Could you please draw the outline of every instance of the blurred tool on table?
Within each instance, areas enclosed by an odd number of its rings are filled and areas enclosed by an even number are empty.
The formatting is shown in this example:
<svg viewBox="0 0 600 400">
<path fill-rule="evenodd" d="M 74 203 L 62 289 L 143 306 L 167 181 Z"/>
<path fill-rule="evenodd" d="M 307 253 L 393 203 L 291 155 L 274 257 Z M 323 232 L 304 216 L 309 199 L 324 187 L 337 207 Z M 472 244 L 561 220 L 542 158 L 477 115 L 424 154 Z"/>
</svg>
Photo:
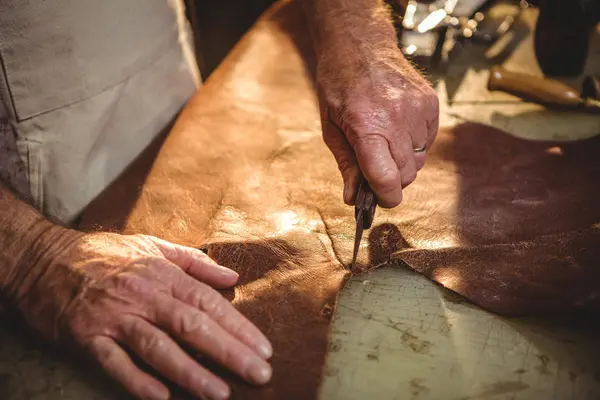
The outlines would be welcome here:
<svg viewBox="0 0 600 400">
<path fill-rule="evenodd" d="M 595 25 L 600 19 L 600 2 L 596 0 L 510 0 L 502 1 L 480 0 L 436 0 L 428 1 L 406 0 L 389 0 L 396 13 L 399 44 L 404 54 L 417 61 L 420 65 L 439 68 L 449 61 L 452 55 L 472 43 L 492 45 L 510 30 L 522 10 L 536 4 L 540 10 L 535 29 L 535 54 L 538 62 L 544 73 L 549 76 L 574 76 L 582 73 L 589 47 L 589 39 Z M 490 19 L 487 13 L 492 6 L 500 3 L 519 4 L 519 9 L 516 14 L 503 16 L 500 20 Z"/>
<path fill-rule="evenodd" d="M 521 73 L 511 72 L 499 66 L 495 66 L 491 68 L 488 83 L 488 90 L 498 90 L 506 92 L 521 98 L 544 106 L 551 109 L 564 110 L 571 110 L 582 111 L 592 113 L 600 113 L 600 82 L 598 78 L 594 76 L 586 76 L 584 80 L 582 93 L 559 81 L 547 78 L 543 78 Z"/>
</svg>

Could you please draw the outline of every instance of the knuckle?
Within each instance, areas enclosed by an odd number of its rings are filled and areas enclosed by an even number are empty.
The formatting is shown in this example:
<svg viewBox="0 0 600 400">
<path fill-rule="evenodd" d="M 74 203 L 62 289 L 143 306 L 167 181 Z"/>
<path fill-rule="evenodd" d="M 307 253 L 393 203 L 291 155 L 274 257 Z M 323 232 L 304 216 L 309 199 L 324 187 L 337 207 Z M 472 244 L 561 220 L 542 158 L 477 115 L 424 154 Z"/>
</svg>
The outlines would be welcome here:
<svg viewBox="0 0 600 400">
<path fill-rule="evenodd" d="M 61 329 L 61 339 L 67 339 L 79 345 L 85 346 L 96 333 L 103 334 L 110 336 L 113 334 L 111 327 L 107 326 L 98 328 L 97 324 L 82 316 L 76 316 L 78 317 L 71 318 L 63 322 Z"/>
<path fill-rule="evenodd" d="M 139 276 L 133 274 L 127 273 L 122 274 L 118 275 L 114 278 L 114 284 L 116 289 L 132 293 L 143 293 L 146 291 L 147 285 L 144 279 Z"/>
<path fill-rule="evenodd" d="M 143 234 L 135 234 L 130 237 L 134 238 L 138 245 L 142 246 L 142 249 L 151 252 L 155 250 L 156 246 L 153 235 L 151 236 Z"/>
<path fill-rule="evenodd" d="M 339 141 L 336 137 L 336 133 L 333 133 L 328 131 L 323 133 L 323 139 L 328 148 L 332 150 L 338 150 L 340 146 L 339 145 Z"/>
<path fill-rule="evenodd" d="M 112 352 L 104 350 L 98 350 L 96 354 L 97 360 L 103 365 L 111 365 L 115 364 L 116 361 L 118 361 L 116 355 Z"/>
<path fill-rule="evenodd" d="M 413 98 L 412 103 L 413 107 L 417 110 L 421 112 L 425 112 L 428 114 L 433 113 L 437 113 L 439 109 L 439 100 L 437 95 L 431 87 L 427 86 L 425 90 L 420 92 Z"/>
<path fill-rule="evenodd" d="M 199 391 L 204 394 L 209 398 L 209 394 L 211 393 L 210 382 L 211 378 L 205 374 L 196 373 L 191 375 L 191 382 L 189 383 L 189 387 L 195 387 L 199 388 Z"/>
<path fill-rule="evenodd" d="M 96 346 L 92 345 L 90 349 L 92 353 L 97 359 L 100 363 L 104 365 L 108 365 L 115 364 L 115 361 L 119 361 L 118 354 L 108 347 Z"/>
<path fill-rule="evenodd" d="M 244 366 L 245 362 L 243 362 L 244 354 L 237 346 L 233 346 L 223 346 L 220 356 L 220 362 L 224 365 L 231 367 L 235 366 L 242 367 L 239 369 L 243 370 L 245 369 Z"/>
<path fill-rule="evenodd" d="M 399 183 L 400 183 L 398 170 L 394 171 L 390 169 L 385 169 L 379 173 L 373 174 L 372 179 L 381 190 L 383 193 L 388 192 L 393 190 L 398 187 Z"/>
<path fill-rule="evenodd" d="M 198 304 L 201 309 L 210 315 L 214 317 L 221 317 L 225 312 L 227 304 L 228 304 L 221 294 L 215 290 L 211 288 L 207 288 L 207 290 L 200 291 L 199 300 Z"/>
<path fill-rule="evenodd" d="M 231 366 L 235 365 L 237 360 L 236 360 L 241 354 L 231 347 L 229 346 L 223 349 L 223 354 L 221 357 L 221 362 L 225 365 Z"/>
<path fill-rule="evenodd" d="M 397 166 L 399 170 L 403 170 L 405 168 L 409 165 L 408 158 L 406 158 L 412 156 L 412 154 L 408 155 L 407 154 L 403 154 L 395 158 L 395 161 Z M 407 152 L 405 149 L 405 153 Z"/>
<path fill-rule="evenodd" d="M 348 154 L 344 152 L 345 153 L 340 153 L 337 158 L 337 162 L 339 171 L 343 173 L 348 170 L 352 168 L 354 166 L 354 162 L 353 161 Z"/>
<path fill-rule="evenodd" d="M 81 314 L 75 314 L 73 315 L 68 315 L 60 320 L 62 331 L 63 331 L 74 340 L 77 342 L 79 342 L 85 334 L 87 330 L 86 327 L 87 327 L 86 320 L 82 318 Z"/>
<path fill-rule="evenodd" d="M 439 109 L 439 99 L 436 92 L 431 86 L 427 85 L 420 93 L 419 97 L 421 101 L 421 104 L 424 109 L 428 111 L 434 111 Z"/>
<path fill-rule="evenodd" d="M 111 306 L 102 292 L 100 292 L 99 296 L 92 300 L 87 300 L 83 304 L 79 304 L 64 314 L 57 322 L 57 339 L 62 340 L 67 340 L 84 346 L 92 343 L 96 336 L 108 337 L 113 338 L 118 336 L 121 317 L 115 307 Z"/>
<path fill-rule="evenodd" d="M 432 94 L 431 92 L 427 97 L 429 107 L 432 112 L 437 115 L 439 112 L 439 99 L 436 93 L 432 90 Z"/>
<path fill-rule="evenodd" d="M 252 330 L 253 327 L 250 321 L 244 317 L 237 320 L 233 325 L 232 323 L 231 332 L 235 335 L 240 335 L 245 338 L 251 340 L 255 339 L 249 334 Z"/>
<path fill-rule="evenodd" d="M 181 371 L 179 378 L 179 382 L 183 387 L 188 388 L 198 387 L 205 391 L 207 384 L 207 378 L 199 374 L 192 368 L 186 368 Z"/>
<path fill-rule="evenodd" d="M 167 346 L 167 339 L 165 335 L 156 332 L 149 335 L 142 335 L 138 338 L 140 347 L 144 352 L 153 353 L 162 353 Z"/>
<path fill-rule="evenodd" d="M 354 107 L 347 110 L 343 118 L 343 120 L 349 129 L 351 127 L 359 130 L 370 125 L 371 119 L 368 113 L 357 110 L 358 107 Z"/>
<path fill-rule="evenodd" d="M 186 335 L 192 333 L 204 336 L 208 335 L 210 333 L 209 322 L 209 318 L 206 313 L 197 311 L 198 312 L 187 312 L 180 315 L 178 319 L 179 323 L 179 333 Z"/>
<path fill-rule="evenodd" d="M 170 247 L 171 256 L 170 254 L 169 259 L 182 270 L 187 272 L 190 269 L 194 262 L 194 259 L 192 255 L 192 251 L 185 247 L 181 246 L 176 246 L 174 245 Z"/>
<path fill-rule="evenodd" d="M 391 115 L 393 114 L 393 110 L 383 109 L 382 108 L 369 105 L 360 105 L 362 106 L 357 106 L 353 109 L 346 112 L 342 120 L 342 128 L 350 142 L 357 139 L 360 136 L 370 132 L 382 133 L 386 132 L 391 123 Z"/>
<path fill-rule="evenodd" d="M 422 94 L 417 94 L 419 95 L 414 96 L 411 102 L 411 104 L 414 109 L 415 110 L 420 113 L 424 111 L 423 110 L 427 109 L 427 101 L 426 97 Z"/>
<path fill-rule="evenodd" d="M 353 154 L 349 151 L 350 149 L 340 143 L 341 138 L 335 137 L 333 135 L 327 134 L 323 136 L 326 145 L 334 156 L 337 162 L 338 166 L 340 170 L 344 170 L 350 168 L 353 164 Z"/>
<path fill-rule="evenodd" d="M 355 150 L 358 149 L 368 149 L 377 148 L 383 141 L 387 141 L 386 138 L 378 134 L 361 134 L 356 137 L 354 142 L 354 146 Z"/>
<path fill-rule="evenodd" d="M 146 320 L 138 317 L 130 317 L 124 319 L 118 326 L 117 333 L 115 336 L 115 341 L 130 344 L 136 347 L 131 349 L 140 355 L 147 354 L 153 355 L 155 350 L 160 350 L 166 346 L 166 334 L 150 325 Z"/>
</svg>

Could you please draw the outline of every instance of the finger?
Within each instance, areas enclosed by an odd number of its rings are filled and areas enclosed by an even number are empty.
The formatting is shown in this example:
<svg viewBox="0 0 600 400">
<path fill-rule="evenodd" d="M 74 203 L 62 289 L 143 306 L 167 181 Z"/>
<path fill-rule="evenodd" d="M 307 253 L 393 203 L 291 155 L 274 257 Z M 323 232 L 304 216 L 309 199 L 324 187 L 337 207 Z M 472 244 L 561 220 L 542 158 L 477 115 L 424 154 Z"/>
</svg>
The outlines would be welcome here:
<svg viewBox="0 0 600 400">
<path fill-rule="evenodd" d="M 417 152 L 416 153 L 413 149 L 413 156 L 415 164 L 415 168 L 417 172 L 421 170 L 424 166 L 426 161 L 427 155 L 427 150 L 425 147 L 425 150 Z M 411 180 L 405 184 L 403 183 L 405 188 L 408 184 L 409 184 L 413 182 L 416 177 L 416 172 L 413 179 L 414 180 Z"/>
<path fill-rule="evenodd" d="M 440 110 L 439 99 L 436 93 L 432 88 L 430 94 L 427 98 L 427 109 L 428 109 L 426 121 L 427 139 L 427 147 L 430 149 L 437 135 L 439 127 L 439 118 Z"/>
<path fill-rule="evenodd" d="M 426 119 L 422 119 L 419 121 L 414 123 L 414 128 L 411 129 L 410 135 L 412 150 L 417 170 L 422 169 L 425 163 L 426 157 L 426 153 L 430 145 L 428 137 L 428 123 Z M 415 149 L 425 149 L 422 151 L 415 151 Z"/>
<path fill-rule="evenodd" d="M 416 153 L 414 151 L 414 140 L 412 136 L 408 134 L 402 134 L 400 133 L 395 136 L 393 141 L 390 142 L 390 148 L 392 156 L 396 164 L 401 176 L 402 187 L 404 188 L 414 181 L 417 175 L 417 160 Z M 413 135 L 417 136 L 420 134 L 414 131 Z"/>
<path fill-rule="evenodd" d="M 439 129 L 439 109 L 435 107 L 432 117 L 428 119 L 426 123 L 427 127 L 427 149 L 431 148 L 436 137 Z"/>
<path fill-rule="evenodd" d="M 395 161 L 391 154 L 387 139 L 380 135 L 369 135 L 357 136 L 356 142 L 353 145 L 361 171 L 378 197 L 378 203 L 381 207 L 390 208 L 397 206 L 402 201 L 402 177 Z"/>
<path fill-rule="evenodd" d="M 219 378 L 198 364 L 187 354 L 166 334 L 145 320 L 138 318 L 132 318 L 123 326 L 122 341 L 146 363 L 159 373 L 199 398 L 226 399 L 230 396 L 229 387 Z"/>
<path fill-rule="evenodd" d="M 201 354 L 210 358 L 229 369 L 249 382 L 257 384 L 263 384 L 269 381 L 272 373 L 270 365 L 252 349 L 225 330 L 206 313 L 177 300 L 162 295 L 155 305 L 155 320 L 157 325 L 165 329 L 173 336 L 181 340 L 196 350 Z"/>
<path fill-rule="evenodd" d="M 170 398 L 169 390 L 160 382 L 148 374 L 141 371 L 133 362 L 124 350 L 110 338 L 98 336 L 92 339 L 88 347 L 88 349 L 94 358 L 111 377 L 123 385 L 130 393 L 139 398 L 146 399 L 166 400 Z"/>
<path fill-rule="evenodd" d="M 189 305 L 206 313 L 225 330 L 255 351 L 265 359 L 271 358 L 273 351 L 271 344 L 262 332 L 236 309 L 232 304 L 223 297 L 220 293 L 206 285 L 197 282 L 184 275 L 180 280 L 173 285 L 173 296 Z"/>
<path fill-rule="evenodd" d="M 228 268 L 219 265 L 207 255 L 200 250 L 176 244 L 151 236 L 146 237 L 154 242 L 161 251 L 167 260 L 177 265 L 188 274 L 199 280 L 217 288 L 227 288 L 235 285 L 239 277 L 236 272 Z"/>
<path fill-rule="evenodd" d="M 360 174 L 360 170 L 353 150 L 342 131 L 329 119 L 327 118 L 322 121 L 323 128 L 323 137 L 326 144 L 334 156 L 344 181 L 344 189 L 343 198 L 345 203 L 349 205 L 354 205 L 355 200 L 358 188 Z"/>
</svg>

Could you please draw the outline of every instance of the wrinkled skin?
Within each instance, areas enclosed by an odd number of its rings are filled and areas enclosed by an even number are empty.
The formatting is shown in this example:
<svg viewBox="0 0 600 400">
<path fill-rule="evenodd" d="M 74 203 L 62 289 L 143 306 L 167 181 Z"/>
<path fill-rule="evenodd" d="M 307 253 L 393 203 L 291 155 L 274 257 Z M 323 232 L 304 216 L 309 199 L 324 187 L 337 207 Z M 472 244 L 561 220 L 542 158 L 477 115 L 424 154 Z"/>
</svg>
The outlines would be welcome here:
<svg viewBox="0 0 600 400">
<path fill-rule="evenodd" d="M 425 78 L 404 59 L 399 50 L 391 50 L 372 59 L 364 58 L 362 65 L 351 67 L 342 72 L 330 68 L 327 61 L 321 61 L 317 68 L 323 137 L 335 157 L 344 180 L 344 202 L 350 205 L 354 204 L 361 171 L 378 197 L 380 206 L 390 208 L 397 206 L 402 201 L 402 189 L 414 181 L 426 158 L 426 152 L 415 152 L 413 148 L 430 147 L 438 131 L 439 105 L 437 95 Z"/>
<path fill-rule="evenodd" d="M 76 238 L 65 248 L 50 257 L 44 257 L 39 261 L 46 264 L 31 269 L 38 272 L 21 285 L 26 291 L 21 294 L 18 305 L 28 323 L 47 336 L 85 351 L 113 377 L 135 396 L 144 399 L 168 399 L 169 392 L 165 385 L 137 367 L 125 350 L 135 353 L 137 357 L 162 375 L 201 398 L 227 398 L 231 393 L 223 381 L 201 366 L 177 344 L 176 340 L 201 356 L 212 358 L 251 383 L 264 384 L 271 378 L 271 369 L 267 361 L 272 353 L 271 345 L 261 332 L 244 317 L 213 288 L 225 288 L 234 285 L 239 277 L 235 272 L 219 265 L 199 250 L 172 244 L 156 238 L 142 235 L 126 236 L 109 233 L 83 234 L 73 232 Z"/>
</svg>

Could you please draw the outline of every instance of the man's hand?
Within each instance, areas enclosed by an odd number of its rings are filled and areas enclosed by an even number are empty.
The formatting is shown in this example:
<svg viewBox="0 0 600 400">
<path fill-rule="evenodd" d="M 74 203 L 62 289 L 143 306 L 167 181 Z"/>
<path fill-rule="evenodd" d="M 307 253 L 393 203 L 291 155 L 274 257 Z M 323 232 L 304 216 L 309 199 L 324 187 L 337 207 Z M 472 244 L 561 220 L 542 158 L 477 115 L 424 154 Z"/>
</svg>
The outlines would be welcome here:
<svg viewBox="0 0 600 400">
<path fill-rule="evenodd" d="M 85 234 L 61 230 L 49 229 L 45 240 L 53 241 L 52 235 L 58 235 L 55 241 L 69 244 L 53 254 L 42 254 L 13 292 L 15 302 L 28 323 L 47 336 L 86 351 L 115 379 L 121 383 L 135 396 L 145 399 L 168 399 L 169 391 L 162 383 L 136 366 L 126 351 L 134 353 L 139 359 L 162 375 L 201 398 L 226 399 L 229 395 L 229 388 L 222 380 L 201 366 L 179 346 L 180 342 L 197 355 L 215 360 L 251 383 L 263 384 L 270 380 L 272 370 L 266 360 L 272 355 L 271 345 L 262 333 L 213 288 L 226 288 L 235 284 L 238 276 L 234 271 L 218 265 L 201 251 L 169 243 L 153 237 L 140 235 L 128 236 L 107 233 Z M 65 235 L 73 236 L 68 240 L 63 239 Z"/>
<path fill-rule="evenodd" d="M 361 171 L 377 195 L 381 207 L 395 207 L 402 201 L 402 189 L 413 182 L 425 162 L 427 148 L 432 144 L 437 133 L 439 108 L 437 95 L 428 82 L 404 58 L 396 44 L 396 35 L 388 12 L 381 0 L 308 0 L 303 2 L 314 38 L 317 55 L 317 80 L 324 140 L 336 159 L 344 180 L 344 201 L 348 204 L 353 204 L 356 196 Z"/>
<path fill-rule="evenodd" d="M 432 144 L 438 129 L 438 101 L 436 93 L 425 79 L 404 60 L 385 62 L 373 60 L 365 67 L 366 73 L 359 73 L 342 87 L 326 72 L 318 76 L 322 94 L 320 99 L 323 134 L 325 142 L 334 155 L 344 180 L 344 201 L 348 204 L 354 204 L 361 171 L 378 197 L 380 206 L 392 208 L 402 201 L 402 189 L 414 181 L 418 171 L 424 166 L 427 148 Z"/>
</svg>

